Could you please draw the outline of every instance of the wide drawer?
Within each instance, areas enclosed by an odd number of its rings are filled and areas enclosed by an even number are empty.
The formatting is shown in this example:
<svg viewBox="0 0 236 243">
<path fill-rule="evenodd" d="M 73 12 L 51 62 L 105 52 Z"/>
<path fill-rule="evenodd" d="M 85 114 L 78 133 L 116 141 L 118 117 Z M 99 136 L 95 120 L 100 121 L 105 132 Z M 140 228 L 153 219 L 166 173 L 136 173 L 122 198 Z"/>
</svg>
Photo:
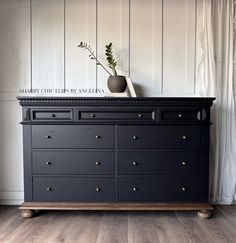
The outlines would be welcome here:
<svg viewBox="0 0 236 243">
<path fill-rule="evenodd" d="M 32 125 L 32 147 L 35 148 L 114 148 L 114 126 L 93 125 L 89 126 L 90 125 Z"/>
<path fill-rule="evenodd" d="M 89 121 L 96 120 L 103 120 L 107 121 L 112 120 L 131 120 L 136 122 L 147 121 L 154 121 L 155 117 L 155 112 L 153 111 L 107 111 L 102 111 L 93 110 L 89 111 L 79 111 L 79 120 L 91 120 Z"/>
<path fill-rule="evenodd" d="M 63 151 L 33 151 L 32 157 L 33 165 L 33 174 L 114 174 L 114 152 L 85 152 Z"/>
<path fill-rule="evenodd" d="M 118 144 L 119 148 L 141 148 L 145 149 L 152 148 L 184 148 L 186 149 L 197 148 L 200 146 L 201 138 L 201 126 L 118 126 Z"/>
<path fill-rule="evenodd" d="M 92 202 L 103 201 L 110 201 L 114 200 L 114 178 L 52 178 L 40 177 L 38 178 L 33 178 L 33 201 L 46 201 L 50 202 L 55 201 L 59 202 L 78 201 L 88 202 L 88 201 Z"/>
<path fill-rule="evenodd" d="M 190 201 L 199 200 L 199 181 L 198 176 L 167 176 L 145 177 L 140 177 L 125 177 L 119 178 L 119 200 L 124 201 L 136 200 L 139 201 Z"/>
<path fill-rule="evenodd" d="M 134 152 L 130 151 L 127 152 L 121 151 L 118 154 L 118 168 L 119 174 L 123 175 L 148 174 L 192 174 L 199 174 L 199 160 L 200 160 L 198 151 L 170 151 L 138 151 Z"/>
<path fill-rule="evenodd" d="M 49 121 L 50 120 L 54 121 L 57 120 L 72 120 L 72 109 L 33 109 L 31 115 L 32 113 L 32 120 L 45 120 Z"/>
</svg>

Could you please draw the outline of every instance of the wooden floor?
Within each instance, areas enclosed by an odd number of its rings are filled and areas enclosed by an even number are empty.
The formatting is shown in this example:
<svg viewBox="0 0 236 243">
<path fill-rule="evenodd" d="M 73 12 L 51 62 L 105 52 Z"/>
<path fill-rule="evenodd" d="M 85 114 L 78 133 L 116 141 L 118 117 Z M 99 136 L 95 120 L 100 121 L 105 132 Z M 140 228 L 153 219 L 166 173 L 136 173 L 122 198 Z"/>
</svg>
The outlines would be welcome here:
<svg viewBox="0 0 236 243">
<path fill-rule="evenodd" d="M 198 219 L 195 212 L 126 212 L 109 212 L 89 211 L 85 212 L 73 211 L 45 211 L 38 216 L 31 219 L 26 219 L 22 218 L 18 208 L 14 206 L 0 206 L 0 243 L 29 243 L 33 242 L 40 243 L 61 243 L 59 242 L 81 243 L 156 243 L 160 242 L 165 243 L 177 243 L 194 242 L 201 243 L 236 242 L 236 205 L 232 206 L 220 206 L 216 207 L 212 219 L 202 220 Z"/>
</svg>

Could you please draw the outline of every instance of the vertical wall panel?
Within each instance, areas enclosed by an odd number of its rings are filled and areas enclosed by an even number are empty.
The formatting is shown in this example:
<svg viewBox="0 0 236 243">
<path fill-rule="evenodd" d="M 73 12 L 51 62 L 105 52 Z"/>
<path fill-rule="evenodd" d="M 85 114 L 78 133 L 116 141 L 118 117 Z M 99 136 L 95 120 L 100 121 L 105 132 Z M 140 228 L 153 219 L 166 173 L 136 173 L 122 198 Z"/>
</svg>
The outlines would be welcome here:
<svg viewBox="0 0 236 243">
<path fill-rule="evenodd" d="M 32 0 L 32 88 L 64 88 L 64 0 Z"/>
<path fill-rule="evenodd" d="M 76 89 L 89 88 L 96 88 L 96 63 L 89 58 L 89 54 L 88 52 L 77 47 L 81 40 L 82 41 L 87 42 L 96 52 L 96 0 L 85 0 L 81 1 L 75 0 L 67 0 L 65 7 L 65 19 L 66 23 L 65 30 L 65 74 L 66 88 L 69 89 L 78 88 Z"/>
<path fill-rule="evenodd" d="M 23 166 L 22 143 L 22 128 L 19 123 L 21 118 L 21 110 L 17 101 L 16 100 L 16 95 L 19 94 L 19 89 L 31 87 L 31 81 L 30 77 L 31 72 L 30 57 L 30 0 L 0 0 L 0 51 L 1 55 L 0 60 L 0 139 L 0 202 L 4 204 L 11 204 L 23 202 Z"/>
<path fill-rule="evenodd" d="M 0 170 L 0 191 L 14 191 L 23 189 L 23 181 L 22 177 L 23 173 L 23 165 L 22 161 L 23 157 L 22 148 L 22 128 L 20 124 L 18 124 L 21 119 L 21 109 L 19 106 L 18 102 L 12 101 L 0 101 L 0 108 L 1 114 L 5 114 L 0 116 L 0 125 L 1 123 L 0 132 L 0 153 L 1 157 Z"/>
<path fill-rule="evenodd" d="M 30 21 L 30 0 L 1 0 L 0 3 L 0 51 L 1 55 L 0 62 L 0 93 L 5 92 L 14 92 L 14 95 L 20 88 L 30 88 Z"/>
<path fill-rule="evenodd" d="M 136 89 L 140 95 L 147 95 L 147 96 L 159 93 L 161 93 L 162 89 L 162 0 L 153 0 L 149 1 L 135 0 L 131 0 L 131 13 L 130 20 L 131 18 L 130 29 L 130 48 L 131 58 L 130 56 L 131 64 L 131 77 L 136 85 L 137 83 Z"/>
<path fill-rule="evenodd" d="M 107 64 L 105 56 L 105 45 L 112 42 L 114 47 L 114 54 L 118 62 L 118 70 L 119 74 L 129 75 L 129 0 L 98 0 L 97 11 L 97 52 L 99 57 L 105 65 Z M 97 87 L 100 88 L 107 89 L 107 79 L 109 75 L 99 66 L 97 68 Z"/>
<path fill-rule="evenodd" d="M 163 75 L 164 93 L 169 94 L 179 94 L 194 93 L 195 67 L 195 4 L 196 4 L 195 0 L 179 0 L 177 5 L 175 0 L 164 0 L 163 3 L 163 49 Z"/>
<path fill-rule="evenodd" d="M 0 101 L 0 111 L 2 115 L 0 117 L 0 174 L 0 202 L 5 203 L 3 202 L 9 203 L 9 199 L 11 199 L 10 203 L 18 203 L 23 201 L 23 164 L 22 131 L 22 127 L 19 123 L 21 116 L 21 109 L 17 101 Z"/>
</svg>

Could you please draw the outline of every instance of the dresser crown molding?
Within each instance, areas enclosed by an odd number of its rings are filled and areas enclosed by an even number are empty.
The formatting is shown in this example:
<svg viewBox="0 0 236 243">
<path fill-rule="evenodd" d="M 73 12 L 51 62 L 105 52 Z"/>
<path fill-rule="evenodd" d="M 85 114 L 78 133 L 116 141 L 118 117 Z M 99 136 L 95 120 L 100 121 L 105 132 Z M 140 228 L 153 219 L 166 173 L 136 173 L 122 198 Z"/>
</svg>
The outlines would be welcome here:
<svg viewBox="0 0 236 243">
<path fill-rule="evenodd" d="M 161 105 L 171 105 L 176 106 L 174 105 L 199 106 L 206 106 L 211 107 L 215 98 L 213 97 L 137 97 L 133 98 L 129 97 L 122 98 L 112 97 L 59 97 L 53 96 L 54 97 L 37 96 L 33 97 L 21 96 L 16 97 L 20 102 L 20 106 L 37 105 L 41 106 L 46 105 L 70 105 L 74 106 L 79 105 L 93 105 L 97 106 L 102 105 L 142 105 L 140 106 L 147 105 L 152 105 L 156 106 Z"/>
</svg>

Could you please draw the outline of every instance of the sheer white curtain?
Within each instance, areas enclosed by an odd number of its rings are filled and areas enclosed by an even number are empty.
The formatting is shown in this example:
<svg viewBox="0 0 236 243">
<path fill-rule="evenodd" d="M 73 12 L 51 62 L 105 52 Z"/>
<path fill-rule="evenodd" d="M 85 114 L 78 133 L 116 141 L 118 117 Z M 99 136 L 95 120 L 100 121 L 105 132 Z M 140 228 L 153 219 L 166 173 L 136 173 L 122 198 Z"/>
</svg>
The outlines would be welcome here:
<svg viewBox="0 0 236 243">
<path fill-rule="evenodd" d="M 199 40 L 200 42 L 202 57 L 197 69 L 197 73 L 196 92 L 203 96 L 215 96 L 216 100 L 212 112 L 212 120 L 214 124 L 211 128 L 211 144 L 210 167 L 210 197 L 213 202 L 220 203 L 229 204 L 236 200 L 236 104 L 235 89 L 236 72 L 234 60 L 235 46 L 235 10 L 236 0 L 203 0 L 202 5 L 198 10 L 201 11 L 200 18 L 201 24 L 198 25 L 200 36 Z"/>
</svg>

